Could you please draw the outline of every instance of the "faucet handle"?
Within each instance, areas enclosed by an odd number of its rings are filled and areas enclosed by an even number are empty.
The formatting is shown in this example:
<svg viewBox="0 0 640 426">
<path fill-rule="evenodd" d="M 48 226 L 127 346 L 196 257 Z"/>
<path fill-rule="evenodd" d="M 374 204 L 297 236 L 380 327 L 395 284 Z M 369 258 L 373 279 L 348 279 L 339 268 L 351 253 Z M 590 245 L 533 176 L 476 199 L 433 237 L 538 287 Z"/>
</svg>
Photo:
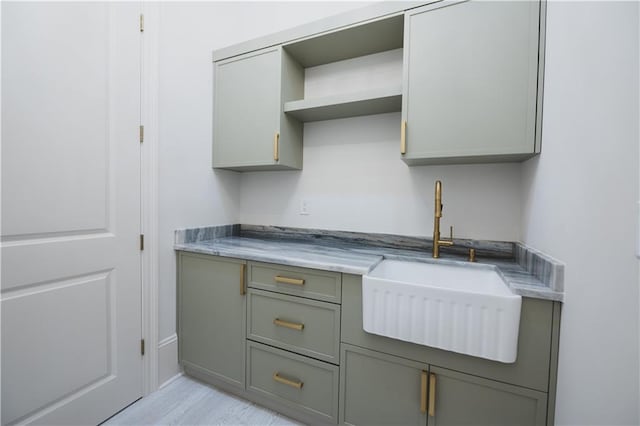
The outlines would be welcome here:
<svg viewBox="0 0 640 426">
<path fill-rule="evenodd" d="M 453 241 L 453 227 L 451 224 L 450 229 L 450 240 Z"/>
</svg>

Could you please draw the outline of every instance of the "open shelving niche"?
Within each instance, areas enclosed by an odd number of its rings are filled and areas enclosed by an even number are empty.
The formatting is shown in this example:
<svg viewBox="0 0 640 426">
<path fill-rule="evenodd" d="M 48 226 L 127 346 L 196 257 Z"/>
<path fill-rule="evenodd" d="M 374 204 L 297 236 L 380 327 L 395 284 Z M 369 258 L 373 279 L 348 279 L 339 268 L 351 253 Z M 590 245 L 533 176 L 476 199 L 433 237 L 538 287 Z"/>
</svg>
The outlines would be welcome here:
<svg viewBox="0 0 640 426">
<path fill-rule="evenodd" d="M 404 13 L 398 13 L 374 20 L 310 37 L 293 41 L 282 45 L 284 53 L 296 64 L 295 76 L 292 80 L 303 87 L 291 92 L 304 95 L 302 99 L 284 99 L 283 109 L 286 114 L 302 122 L 309 122 L 401 111 L 402 101 L 402 85 L 401 74 L 397 80 L 393 79 L 382 87 L 372 87 L 345 93 L 339 93 L 326 96 L 305 97 L 305 70 L 349 60 L 355 60 L 371 55 L 403 49 L 404 21 Z M 395 55 L 401 61 L 402 55 Z"/>
</svg>

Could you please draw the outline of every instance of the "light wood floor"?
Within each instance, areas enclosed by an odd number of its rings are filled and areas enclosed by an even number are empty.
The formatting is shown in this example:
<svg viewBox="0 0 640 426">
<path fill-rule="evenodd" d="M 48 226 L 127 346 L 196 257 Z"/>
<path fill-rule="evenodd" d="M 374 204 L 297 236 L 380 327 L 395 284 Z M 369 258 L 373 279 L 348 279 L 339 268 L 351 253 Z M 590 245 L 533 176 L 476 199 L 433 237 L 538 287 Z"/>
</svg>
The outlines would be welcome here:
<svg viewBox="0 0 640 426">
<path fill-rule="evenodd" d="M 163 388 L 140 400 L 106 421 L 103 425 L 116 426 L 153 425 L 276 425 L 297 426 L 301 425 L 288 418 L 185 376 L 182 376 Z"/>
</svg>

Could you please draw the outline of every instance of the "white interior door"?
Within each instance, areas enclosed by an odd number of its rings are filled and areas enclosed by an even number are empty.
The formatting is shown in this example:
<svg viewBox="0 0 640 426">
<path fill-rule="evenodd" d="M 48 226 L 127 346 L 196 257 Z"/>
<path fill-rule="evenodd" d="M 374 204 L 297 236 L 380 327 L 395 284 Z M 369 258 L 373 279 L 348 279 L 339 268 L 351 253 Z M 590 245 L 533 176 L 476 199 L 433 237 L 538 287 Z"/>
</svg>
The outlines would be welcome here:
<svg viewBox="0 0 640 426">
<path fill-rule="evenodd" d="M 140 113 L 140 58 L 139 3 L 32 3 L 2 2 L 2 269 L 1 273 L 2 423 L 77 424 L 97 424 L 142 395 L 141 319 L 140 230 L 140 148 L 138 133 Z"/>
</svg>

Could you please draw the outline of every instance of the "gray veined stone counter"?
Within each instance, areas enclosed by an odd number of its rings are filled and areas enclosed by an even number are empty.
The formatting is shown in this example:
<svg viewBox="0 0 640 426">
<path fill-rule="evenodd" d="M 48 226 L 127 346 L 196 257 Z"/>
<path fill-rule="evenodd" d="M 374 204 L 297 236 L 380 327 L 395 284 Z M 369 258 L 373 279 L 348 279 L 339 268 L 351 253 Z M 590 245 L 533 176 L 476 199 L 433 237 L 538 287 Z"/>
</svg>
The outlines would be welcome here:
<svg viewBox="0 0 640 426">
<path fill-rule="evenodd" d="M 189 243 L 176 244 L 174 248 L 178 250 L 265 262 L 318 269 L 362 275 L 367 273 L 383 259 L 382 255 L 376 254 L 360 253 L 340 247 L 331 247 L 298 242 L 267 240 L 232 236 L 212 240 Z"/>
<path fill-rule="evenodd" d="M 432 259 L 429 239 L 379 234 L 371 234 L 245 225 L 227 225 L 175 231 L 175 250 L 332 271 L 360 275 L 368 274 L 383 258 L 400 260 L 456 264 L 480 268 L 496 268 L 514 292 L 522 296 L 559 301 L 563 300 L 563 287 L 564 265 L 546 255 L 519 243 L 508 243 L 464 240 L 456 241 L 458 254 L 443 253 L 440 259 Z M 460 253 L 460 248 L 465 249 L 475 246 L 479 258 L 477 263 L 469 264 Z"/>
</svg>

